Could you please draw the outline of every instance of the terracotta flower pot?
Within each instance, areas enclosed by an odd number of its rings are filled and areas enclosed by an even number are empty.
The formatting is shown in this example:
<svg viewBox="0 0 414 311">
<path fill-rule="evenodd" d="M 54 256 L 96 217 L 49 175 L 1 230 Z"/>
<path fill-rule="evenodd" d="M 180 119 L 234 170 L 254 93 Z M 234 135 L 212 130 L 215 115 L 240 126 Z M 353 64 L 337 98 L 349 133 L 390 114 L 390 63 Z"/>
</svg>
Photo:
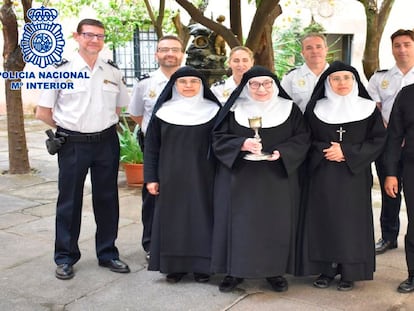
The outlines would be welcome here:
<svg viewBox="0 0 414 311">
<path fill-rule="evenodd" d="M 125 173 L 128 186 L 130 186 L 135 187 L 142 186 L 144 182 L 143 171 L 143 164 L 123 163 L 123 165 Z"/>
</svg>

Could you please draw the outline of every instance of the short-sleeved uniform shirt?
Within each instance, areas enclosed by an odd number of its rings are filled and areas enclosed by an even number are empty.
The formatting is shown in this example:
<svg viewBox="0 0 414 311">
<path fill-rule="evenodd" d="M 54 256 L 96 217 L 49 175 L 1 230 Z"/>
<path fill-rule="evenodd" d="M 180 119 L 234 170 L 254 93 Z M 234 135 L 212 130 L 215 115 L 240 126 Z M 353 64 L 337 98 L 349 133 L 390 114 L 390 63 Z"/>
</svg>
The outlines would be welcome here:
<svg viewBox="0 0 414 311">
<path fill-rule="evenodd" d="M 133 116 L 143 116 L 141 128 L 142 132 L 145 134 L 149 122 L 151 117 L 154 106 L 160 94 L 169 80 L 162 72 L 161 69 L 157 69 L 157 70 L 151 73 L 146 77 L 143 78 L 134 86 L 132 94 L 131 101 L 128 108 L 128 113 Z"/>
<path fill-rule="evenodd" d="M 65 72 L 83 72 L 83 78 L 68 79 L 63 77 L 53 78 L 53 81 L 58 83 L 69 82 L 73 83 L 73 88 L 57 89 L 44 89 L 41 94 L 38 105 L 42 107 L 52 108 L 54 120 L 58 126 L 68 130 L 84 133 L 92 133 L 102 131 L 118 123 L 119 119 L 115 109 L 118 107 L 126 107 L 129 102 L 129 98 L 128 91 L 123 80 L 121 71 L 113 65 L 102 59 L 98 58 L 92 70 L 90 68 L 80 55 L 78 53 L 73 59 L 57 67 L 50 68 L 50 71 Z"/>
<path fill-rule="evenodd" d="M 293 102 L 297 104 L 302 112 L 304 112 L 309 101 L 315 86 L 318 81 L 320 76 L 316 76 L 305 63 L 303 65 L 287 73 L 283 78 L 281 82 L 281 85 L 291 98 L 292 98 Z M 326 63 L 325 70 L 330 66 Z"/>
<path fill-rule="evenodd" d="M 233 75 L 228 78 L 215 83 L 211 86 L 211 90 L 213 93 L 215 95 L 222 105 L 224 105 L 230 95 L 234 90 L 237 86 L 233 78 Z"/>
<path fill-rule="evenodd" d="M 367 91 L 374 101 L 381 103 L 381 110 L 382 116 L 385 122 L 388 123 L 393 105 L 396 97 L 401 88 L 407 85 L 414 83 L 414 67 L 408 72 L 404 75 L 396 65 L 390 69 L 378 71 L 371 77 L 368 84 Z"/>
</svg>

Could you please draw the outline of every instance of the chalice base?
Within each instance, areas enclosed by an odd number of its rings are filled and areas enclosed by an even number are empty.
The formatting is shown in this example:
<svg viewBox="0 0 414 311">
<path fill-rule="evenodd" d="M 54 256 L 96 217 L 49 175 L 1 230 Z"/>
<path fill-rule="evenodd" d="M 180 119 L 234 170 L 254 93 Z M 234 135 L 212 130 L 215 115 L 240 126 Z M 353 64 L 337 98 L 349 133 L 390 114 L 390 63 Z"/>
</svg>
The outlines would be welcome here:
<svg viewBox="0 0 414 311">
<path fill-rule="evenodd" d="M 244 157 L 245 160 L 254 161 L 261 161 L 269 159 L 271 156 L 271 155 L 267 153 L 258 154 L 248 153 L 250 154 L 246 154 Z"/>
</svg>

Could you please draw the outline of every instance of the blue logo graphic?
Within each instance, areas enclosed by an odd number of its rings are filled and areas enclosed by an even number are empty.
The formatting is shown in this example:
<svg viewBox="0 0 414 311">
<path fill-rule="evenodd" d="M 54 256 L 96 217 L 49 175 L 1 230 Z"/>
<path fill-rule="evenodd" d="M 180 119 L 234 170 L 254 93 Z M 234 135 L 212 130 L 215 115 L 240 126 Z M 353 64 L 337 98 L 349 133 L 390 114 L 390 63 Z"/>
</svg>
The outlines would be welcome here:
<svg viewBox="0 0 414 311">
<path fill-rule="evenodd" d="M 46 66 L 60 62 L 62 59 L 63 48 L 65 44 L 63 37 L 61 25 L 52 22 L 54 21 L 58 15 L 57 9 L 48 9 L 43 6 L 38 9 L 34 9 L 32 8 L 28 10 L 27 16 L 33 23 L 25 23 L 23 36 L 20 44 L 23 54 L 24 61 L 32 63 L 44 69 Z"/>
</svg>

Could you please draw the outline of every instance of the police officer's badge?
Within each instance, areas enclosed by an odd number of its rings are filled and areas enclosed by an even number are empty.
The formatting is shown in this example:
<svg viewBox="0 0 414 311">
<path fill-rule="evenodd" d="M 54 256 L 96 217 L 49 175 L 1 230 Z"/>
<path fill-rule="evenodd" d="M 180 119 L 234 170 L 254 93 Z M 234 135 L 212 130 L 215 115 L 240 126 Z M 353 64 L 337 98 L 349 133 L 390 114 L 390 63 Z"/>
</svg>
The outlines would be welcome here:
<svg viewBox="0 0 414 311">
<path fill-rule="evenodd" d="M 154 90 L 150 90 L 149 93 L 149 97 L 153 99 L 154 98 L 156 97 L 156 92 Z"/>
<path fill-rule="evenodd" d="M 53 23 L 53 21 L 58 15 L 57 9 L 50 9 L 43 6 L 38 9 L 28 9 L 27 16 L 33 23 L 26 23 L 24 27 L 24 32 L 20 44 L 23 54 L 24 61 L 32 63 L 44 69 L 46 66 L 60 62 L 62 59 L 63 48 L 65 44 L 63 37 L 61 25 Z"/>
<path fill-rule="evenodd" d="M 223 90 L 222 96 L 225 98 L 228 98 L 230 94 L 230 91 L 228 90 Z"/>
<path fill-rule="evenodd" d="M 382 80 L 381 84 L 381 88 L 383 89 L 387 89 L 389 85 L 389 81 L 387 80 Z"/>
</svg>

